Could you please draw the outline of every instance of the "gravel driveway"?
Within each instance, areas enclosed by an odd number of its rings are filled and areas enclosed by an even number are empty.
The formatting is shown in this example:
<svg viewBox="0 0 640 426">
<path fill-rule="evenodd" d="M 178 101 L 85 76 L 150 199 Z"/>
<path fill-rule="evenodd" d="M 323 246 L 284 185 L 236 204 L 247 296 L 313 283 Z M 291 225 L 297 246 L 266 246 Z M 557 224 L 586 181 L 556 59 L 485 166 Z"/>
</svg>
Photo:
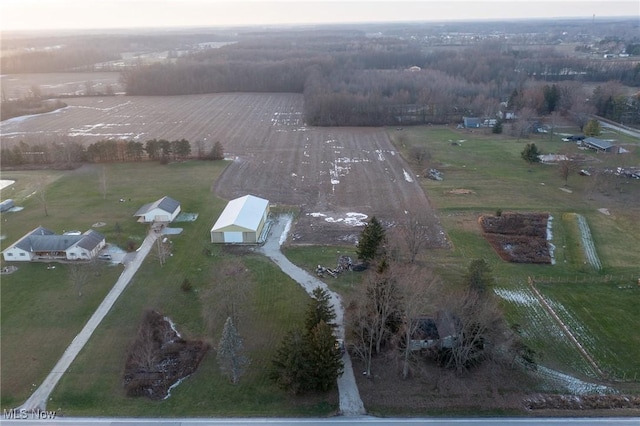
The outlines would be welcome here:
<svg viewBox="0 0 640 426">
<path fill-rule="evenodd" d="M 286 239 L 293 217 L 284 215 L 279 217 L 270 229 L 266 242 L 258 251 L 273 260 L 281 269 L 285 273 L 301 285 L 310 296 L 317 286 L 327 290 L 331 296 L 331 302 L 336 314 L 337 333 L 340 338 L 344 338 L 344 310 L 340 296 L 330 290 L 325 283 L 289 261 L 280 250 L 280 246 Z M 345 416 L 357 416 L 365 414 L 364 406 L 359 394 L 349 354 L 346 350 L 342 359 L 344 366 L 344 373 L 337 379 L 341 414 Z"/>
</svg>

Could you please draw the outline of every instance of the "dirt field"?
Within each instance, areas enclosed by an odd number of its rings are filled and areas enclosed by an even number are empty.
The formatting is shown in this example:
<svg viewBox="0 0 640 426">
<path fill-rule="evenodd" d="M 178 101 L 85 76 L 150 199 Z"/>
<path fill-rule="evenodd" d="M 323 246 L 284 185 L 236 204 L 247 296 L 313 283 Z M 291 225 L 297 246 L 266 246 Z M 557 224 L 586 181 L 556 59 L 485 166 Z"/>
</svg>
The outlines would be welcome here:
<svg viewBox="0 0 640 426">
<path fill-rule="evenodd" d="M 0 127 L 3 143 L 71 138 L 88 144 L 104 138 L 135 139 L 143 142 L 153 138 L 176 139 L 185 138 L 192 142 L 203 141 L 208 147 L 220 140 L 227 156 L 235 159 L 216 184 L 214 190 L 221 197 L 229 199 L 249 193 L 269 199 L 272 203 L 301 207 L 301 213 L 292 234 L 292 242 L 300 244 L 353 244 L 361 230 L 362 221 L 374 215 L 389 226 L 410 212 L 416 217 L 426 217 L 432 228 L 430 245 L 437 248 L 444 245 L 444 235 L 428 201 L 407 164 L 394 149 L 385 130 L 378 128 L 324 128 L 306 127 L 302 121 L 303 98 L 296 94 L 226 94 L 162 97 L 131 97 L 77 98 L 67 99 L 68 107 L 58 112 L 4 121 Z"/>
</svg>

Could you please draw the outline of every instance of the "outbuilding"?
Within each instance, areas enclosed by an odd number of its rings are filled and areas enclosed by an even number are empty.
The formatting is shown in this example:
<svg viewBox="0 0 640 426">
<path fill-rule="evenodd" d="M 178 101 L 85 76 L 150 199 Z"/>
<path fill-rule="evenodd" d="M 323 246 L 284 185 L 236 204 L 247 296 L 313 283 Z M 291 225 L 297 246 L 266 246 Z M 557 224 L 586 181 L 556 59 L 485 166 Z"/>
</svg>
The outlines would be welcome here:
<svg viewBox="0 0 640 426">
<path fill-rule="evenodd" d="M 170 197 L 166 196 L 152 203 L 146 204 L 139 209 L 133 216 L 139 217 L 138 222 L 144 223 L 163 222 L 172 222 L 177 217 L 181 210 L 180 202 Z"/>
<path fill-rule="evenodd" d="M 227 205 L 213 226 L 210 232 L 212 244 L 213 243 L 257 244 L 260 240 L 261 235 L 268 217 L 269 209 L 269 201 L 252 195 L 245 195 L 245 196 L 231 200 Z"/>
</svg>

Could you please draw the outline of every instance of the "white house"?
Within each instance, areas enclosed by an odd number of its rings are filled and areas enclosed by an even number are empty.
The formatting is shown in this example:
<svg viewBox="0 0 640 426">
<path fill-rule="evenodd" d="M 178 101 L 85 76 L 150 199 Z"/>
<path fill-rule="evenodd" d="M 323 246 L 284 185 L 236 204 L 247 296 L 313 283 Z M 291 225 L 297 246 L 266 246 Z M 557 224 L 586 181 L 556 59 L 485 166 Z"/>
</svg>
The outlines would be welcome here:
<svg viewBox="0 0 640 426">
<path fill-rule="evenodd" d="M 248 195 L 229 201 L 229 202 L 211 229 L 211 243 L 235 243 L 254 244 L 258 243 L 269 213 L 269 201 L 252 195 Z"/>
<path fill-rule="evenodd" d="M 172 222 L 177 217 L 181 210 L 180 203 L 174 199 L 166 196 L 152 203 L 146 204 L 139 209 L 133 216 L 139 217 L 138 222 L 144 223 L 161 222 Z"/>
<path fill-rule="evenodd" d="M 43 227 L 38 227 L 28 233 L 2 252 L 5 261 L 24 261 L 45 260 L 49 261 L 62 260 L 88 260 L 93 259 L 106 244 L 105 236 L 93 230 L 89 230 L 83 234 L 79 235 L 57 235 L 54 232 Z"/>
</svg>

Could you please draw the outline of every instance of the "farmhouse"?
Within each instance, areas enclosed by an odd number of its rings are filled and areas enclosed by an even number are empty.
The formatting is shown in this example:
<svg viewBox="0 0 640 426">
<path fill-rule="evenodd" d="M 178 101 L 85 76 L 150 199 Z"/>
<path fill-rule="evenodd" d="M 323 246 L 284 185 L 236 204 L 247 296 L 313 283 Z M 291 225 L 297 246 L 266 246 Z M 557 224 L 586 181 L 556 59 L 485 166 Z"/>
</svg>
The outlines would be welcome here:
<svg viewBox="0 0 640 426">
<path fill-rule="evenodd" d="M 211 229 L 211 243 L 231 243 L 254 244 L 258 243 L 268 215 L 269 209 L 269 201 L 252 195 L 247 195 L 242 197 L 231 200 L 227 205 Z"/>
<path fill-rule="evenodd" d="M 98 253 L 105 245 L 105 236 L 93 230 L 88 230 L 84 234 L 74 235 L 57 235 L 52 231 L 43 227 L 38 227 L 28 233 L 12 245 L 3 251 L 4 261 L 69 260 L 90 260 L 96 257 Z"/>
<path fill-rule="evenodd" d="M 435 318 L 428 316 L 422 316 L 412 319 L 412 327 L 414 330 L 411 335 L 410 348 L 413 351 L 434 347 L 445 348 L 451 348 L 458 337 L 456 330 L 456 320 L 449 312 L 438 312 Z"/>
<path fill-rule="evenodd" d="M 163 222 L 172 222 L 177 217 L 181 210 L 180 203 L 174 199 L 166 196 L 152 203 L 146 204 L 139 209 L 134 215 L 135 217 L 139 217 L 138 222 L 142 223 Z"/>
</svg>

